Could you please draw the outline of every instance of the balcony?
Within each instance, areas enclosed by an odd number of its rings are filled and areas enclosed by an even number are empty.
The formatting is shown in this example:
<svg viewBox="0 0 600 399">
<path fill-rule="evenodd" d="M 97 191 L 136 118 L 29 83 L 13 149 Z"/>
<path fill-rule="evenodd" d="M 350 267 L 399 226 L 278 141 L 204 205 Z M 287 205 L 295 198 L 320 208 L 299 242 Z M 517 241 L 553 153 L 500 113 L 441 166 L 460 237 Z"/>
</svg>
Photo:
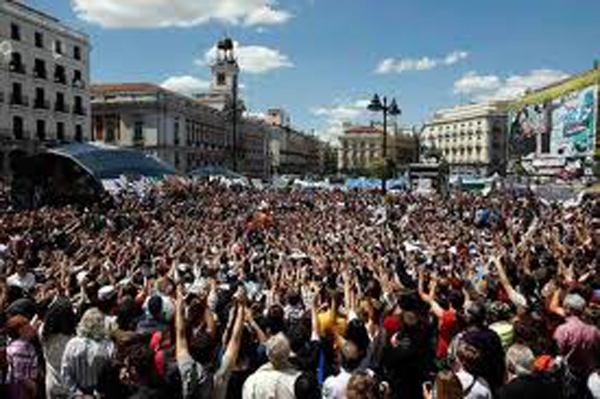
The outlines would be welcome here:
<svg viewBox="0 0 600 399">
<path fill-rule="evenodd" d="M 73 107 L 73 114 L 83 116 L 87 115 L 86 114 L 86 112 L 84 108 L 80 105 L 76 105 L 74 106 Z"/>
<path fill-rule="evenodd" d="M 22 106 L 27 106 L 29 105 L 29 101 L 27 97 L 19 94 L 13 93 L 12 93 L 10 97 L 10 103 L 11 105 Z"/>
<path fill-rule="evenodd" d="M 81 89 L 85 89 L 85 83 L 83 80 L 79 79 L 74 79 L 72 82 L 72 87 Z"/>
<path fill-rule="evenodd" d="M 69 107 L 70 106 L 63 102 L 61 103 L 56 101 L 54 109 L 57 112 L 68 113 Z"/>
<path fill-rule="evenodd" d="M 20 62 L 11 61 L 9 64 L 9 71 L 13 73 L 21 74 L 25 74 L 26 72 L 26 68 L 24 63 Z"/>
<path fill-rule="evenodd" d="M 50 109 L 50 103 L 48 100 L 40 99 L 36 98 L 34 102 L 33 107 L 35 109 L 42 109 L 46 110 Z"/>
<path fill-rule="evenodd" d="M 55 75 L 54 78 L 54 83 L 66 85 L 67 84 L 67 80 L 66 76 L 62 75 Z"/>
<path fill-rule="evenodd" d="M 14 129 L 12 130 L 13 138 L 16 140 L 23 140 L 27 137 L 29 137 L 29 132 L 22 130 L 18 129 Z"/>
<path fill-rule="evenodd" d="M 34 78 L 46 80 L 47 78 L 47 71 L 44 69 L 34 69 L 33 74 Z"/>
</svg>

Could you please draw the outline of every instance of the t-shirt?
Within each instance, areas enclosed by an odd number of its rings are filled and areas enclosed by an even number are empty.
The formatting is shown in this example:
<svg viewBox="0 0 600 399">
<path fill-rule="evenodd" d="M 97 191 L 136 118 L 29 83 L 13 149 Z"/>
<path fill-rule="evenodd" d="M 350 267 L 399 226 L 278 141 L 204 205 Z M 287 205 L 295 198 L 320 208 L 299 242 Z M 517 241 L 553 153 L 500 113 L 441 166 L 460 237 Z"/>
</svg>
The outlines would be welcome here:
<svg viewBox="0 0 600 399">
<path fill-rule="evenodd" d="M 11 286 L 15 286 L 20 288 L 24 291 L 29 292 L 35 285 L 35 276 L 31 273 L 27 273 L 24 277 L 18 276 L 20 275 L 16 273 L 7 278 L 7 285 Z"/>
<path fill-rule="evenodd" d="M 210 399 L 212 390 L 212 377 L 208 371 L 199 363 L 193 360 L 190 355 L 178 357 L 177 362 L 181 377 L 182 383 L 182 387 L 183 399 L 192 399 L 203 398 Z"/>
<path fill-rule="evenodd" d="M 443 313 L 440 323 L 438 334 L 438 339 L 437 343 L 436 356 L 438 359 L 442 359 L 446 357 L 452 336 L 455 324 L 456 319 L 454 310 L 448 310 Z"/>
<path fill-rule="evenodd" d="M 461 383 L 463 390 L 464 399 L 492 399 L 492 395 L 491 390 L 488 384 L 484 379 L 480 377 L 476 377 L 465 371 L 461 370 L 456 374 Z"/>
</svg>

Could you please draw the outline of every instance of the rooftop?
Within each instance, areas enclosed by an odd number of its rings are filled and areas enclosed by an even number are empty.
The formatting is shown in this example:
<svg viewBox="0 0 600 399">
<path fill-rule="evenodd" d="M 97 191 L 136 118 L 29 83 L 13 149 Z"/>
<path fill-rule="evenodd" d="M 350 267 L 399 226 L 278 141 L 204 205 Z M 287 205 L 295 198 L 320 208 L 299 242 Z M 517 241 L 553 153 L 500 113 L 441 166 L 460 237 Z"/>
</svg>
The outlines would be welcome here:
<svg viewBox="0 0 600 399">
<path fill-rule="evenodd" d="M 49 25 L 56 30 L 60 31 L 62 33 L 74 36 L 82 40 L 87 42 L 89 39 L 87 34 L 78 31 L 66 25 L 62 24 L 60 20 L 55 17 L 33 8 L 20 1 L 12 0 L 7 0 L 1 5 L 12 11 L 41 25 Z"/>
<path fill-rule="evenodd" d="M 167 92 L 169 91 L 158 85 L 150 83 L 109 83 L 105 84 L 93 84 L 91 88 L 93 94 L 118 93 L 148 93 Z"/>
</svg>

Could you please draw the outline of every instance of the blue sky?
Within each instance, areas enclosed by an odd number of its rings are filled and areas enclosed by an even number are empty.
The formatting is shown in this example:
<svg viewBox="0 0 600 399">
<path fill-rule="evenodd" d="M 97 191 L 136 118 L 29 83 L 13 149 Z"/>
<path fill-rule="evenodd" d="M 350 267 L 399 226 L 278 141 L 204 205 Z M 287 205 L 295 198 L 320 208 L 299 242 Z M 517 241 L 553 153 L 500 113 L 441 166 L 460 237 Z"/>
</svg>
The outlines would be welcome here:
<svg viewBox="0 0 600 399">
<path fill-rule="evenodd" d="M 296 128 L 316 131 L 329 138 L 337 132 L 343 120 L 365 121 L 379 118 L 363 110 L 365 103 L 375 92 L 396 97 L 403 111 L 400 122 L 407 125 L 422 123 L 435 109 L 461 103 L 511 97 L 530 87 L 536 87 L 590 68 L 595 58 L 600 58 L 598 45 L 600 2 L 596 0 L 507 0 L 503 1 L 469 0 L 234 0 L 26 0 L 28 4 L 53 15 L 90 35 L 92 44 L 92 79 L 97 82 L 149 81 L 187 92 L 203 89 L 209 77 L 205 56 L 215 41 L 225 34 L 231 35 L 241 46 L 244 94 L 248 108 L 257 114 L 277 105 L 287 109 Z"/>
</svg>

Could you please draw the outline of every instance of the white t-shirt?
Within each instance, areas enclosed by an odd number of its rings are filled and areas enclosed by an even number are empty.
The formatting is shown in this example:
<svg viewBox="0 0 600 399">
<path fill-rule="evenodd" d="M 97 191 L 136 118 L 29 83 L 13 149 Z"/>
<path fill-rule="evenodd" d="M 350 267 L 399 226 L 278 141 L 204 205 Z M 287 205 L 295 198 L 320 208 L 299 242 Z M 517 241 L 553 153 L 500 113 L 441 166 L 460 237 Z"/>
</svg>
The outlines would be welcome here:
<svg viewBox="0 0 600 399">
<path fill-rule="evenodd" d="M 24 277 L 19 276 L 19 274 L 15 273 L 9 277 L 8 276 L 7 283 L 10 286 L 15 286 L 20 288 L 24 291 L 30 291 L 35 285 L 35 277 L 32 273 L 28 272 Z"/>
<path fill-rule="evenodd" d="M 491 390 L 487 382 L 483 378 L 479 377 L 475 377 L 469 373 L 464 370 L 460 370 L 457 374 L 462 386 L 463 390 L 464 399 L 492 399 L 492 395 Z"/>
</svg>

